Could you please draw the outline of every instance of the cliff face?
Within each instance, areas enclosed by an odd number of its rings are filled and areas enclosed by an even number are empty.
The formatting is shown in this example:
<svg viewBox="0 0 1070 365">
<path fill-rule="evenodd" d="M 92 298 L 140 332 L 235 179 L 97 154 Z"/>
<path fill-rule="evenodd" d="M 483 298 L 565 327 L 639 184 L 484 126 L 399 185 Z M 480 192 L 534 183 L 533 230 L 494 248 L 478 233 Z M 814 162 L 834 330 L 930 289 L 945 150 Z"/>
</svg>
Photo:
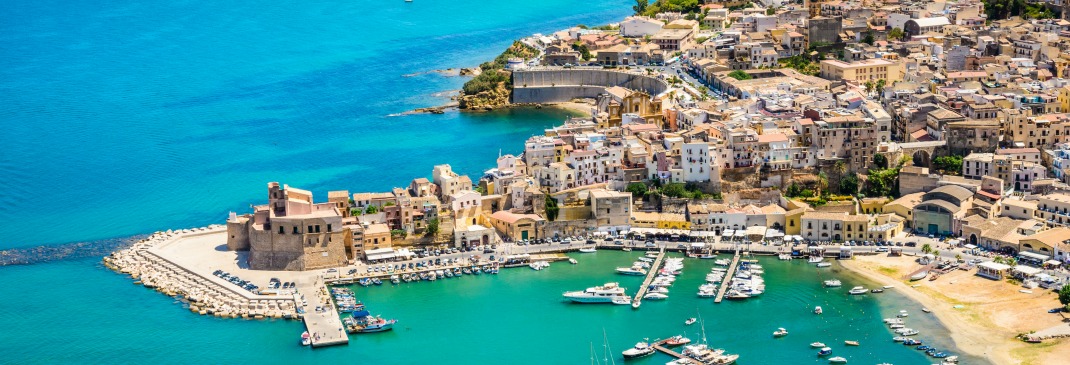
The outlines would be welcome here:
<svg viewBox="0 0 1070 365">
<path fill-rule="evenodd" d="M 471 110 L 475 111 L 482 110 L 491 110 L 508 106 L 510 103 L 511 90 L 507 87 L 506 82 L 499 82 L 494 87 L 488 90 L 484 90 L 472 95 L 461 95 L 458 100 L 458 107 L 463 110 Z"/>
</svg>

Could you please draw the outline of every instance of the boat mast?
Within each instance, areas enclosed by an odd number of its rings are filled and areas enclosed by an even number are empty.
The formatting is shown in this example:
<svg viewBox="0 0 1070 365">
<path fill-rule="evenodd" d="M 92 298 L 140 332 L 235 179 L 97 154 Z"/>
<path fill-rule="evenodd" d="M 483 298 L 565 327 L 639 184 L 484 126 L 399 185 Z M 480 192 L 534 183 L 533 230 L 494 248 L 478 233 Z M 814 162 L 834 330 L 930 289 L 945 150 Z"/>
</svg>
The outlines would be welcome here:
<svg viewBox="0 0 1070 365">
<path fill-rule="evenodd" d="M 603 329 L 604 341 L 603 346 L 604 344 L 604 364 L 607 365 L 611 364 L 610 360 L 611 359 L 607 356 L 611 350 L 608 345 L 608 338 L 606 334 L 604 327 Z M 613 359 L 612 364 L 615 365 L 615 359 L 614 361 Z"/>
</svg>

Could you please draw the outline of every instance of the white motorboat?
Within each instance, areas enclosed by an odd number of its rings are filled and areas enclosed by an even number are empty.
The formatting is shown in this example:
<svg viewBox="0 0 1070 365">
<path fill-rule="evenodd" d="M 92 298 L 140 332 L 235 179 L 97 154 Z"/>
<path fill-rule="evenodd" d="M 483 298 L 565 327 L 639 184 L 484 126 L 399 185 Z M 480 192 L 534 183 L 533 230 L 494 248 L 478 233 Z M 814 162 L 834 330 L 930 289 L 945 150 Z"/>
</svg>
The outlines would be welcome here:
<svg viewBox="0 0 1070 365">
<path fill-rule="evenodd" d="M 664 294 L 668 294 L 669 292 L 668 288 L 664 287 L 657 287 L 648 291 L 651 293 L 657 293 Z"/>
<path fill-rule="evenodd" d="M 302 333 L 301 338 L 301 345 L 303 346 L 307 346 L 311 345 L 311 339 L 308 331 L 306 331 Z"/>
<path fill-rule="evenodd" d="M 921 280 L 927 277 L 929 273 L 928 271 L 923 271 L 921 272 L 911 276 L 909 280 L 914 281 Z"/>
<path fill-rule="evenodd" d="M 647 293 L 649 294 L 645 294 L 643 298 L 645 299 L 652 300 L 663 300 L 668 298 L 668 295 L 661 293 Z"/>
<path fill-rule="evenodd" d="M 902 328 L 904 329 L 900 329 L 896 330 L 896 333 L 902 336 L 913 336 L 919 334 L 919 331 L 918 331 L 914 329 L 906 328 Z"/>
<path fill-rule="evenodd" d="M 896 316 L 901 318 L 905 317 L 908 317 L 909 315 L 909 313 L 905 310 L 901 310 L 898 315 Z"/>
<path fill-rule="evenodd" d="M 597 252 L 597 249 L 594 247 L 590 247 L 592 248 L 582 248 L 578 250 L 579 252 L 586 253 L 592 253 Z"/>
<path fill-rule="evenodd" d="M 773 332 L 773 336 L 776 337 L 782 337 L 788 335 L 788 331 L 786 329 L 782 328 L 778 328 L 777 330 Z"/>
<path fill-rule="evenodd" d="M 540 271 L 550 266 L 549 262 L 543 261 L 530 262 L 529 267 L 537 271 Z"/>
<path fill-rule="evenodd" d="M 829 263 L 825 262 L 820 262 L 822 263 L 818 263 L 817 266 L 819 268 L 825 268 L 833 266 Z"/>
<path fill-rule="evenodd" d="M 731 262 L 730 260 L 726 259 L 719 259 L 714 262 L 716 264 L 714 265 L 724 266 L 728 266 Z"/>
<path fill-rule="evenodd" d="M 926 313 L 931 313 L 931 310 L 927 308 L 922 308 L 922 311 Z"/>
<path fill-rule="evenodd" d="M 823 261 L 825 259 L 821 256 L 810 256 L 808 259 L 808 263 L 819 263 Z"/>
<path fill-rule="evenodd" d="M 822 283 L 826 287 L 838 287 L 842 286 L 842 282 L 841 281 L 836 279 L 831 279 L 833 280 L 827 280 Z"/>
<path fill-rule="evenodd" d="M 781 260 L 792 260 L 793 258 L 791 254 L 779 254 L 778 257 Z"/>
<path fill-rule="evenodd" d="M 593 287 L 580 291 L 565 292 L 563 296 L 576 303 L 612 303 L 615 299 L 620 298 L 629 299 L 625 292 L 625 288 L 620 287 L 618 283 L 613 282 L 598 286 Z"/>
<path fill-rule="evenodd" d="M 823 310 L 821 306 L 816 306 L 814 310 L 814 313 L 819 315 L 823 313 Z"/>
<path fill-rule="evenodd" d="M 694 324 L 697 320 L 697 319 L 693 317 L 691 318 L 690 318 L 685 321 L 685 325 L 690 325 Z"/>
<path fill-rule="evenodd" d="M 624 351 L 622 353 L 625 359 L 629 359 L 642 357 L 650 355 L 655 352 L 654 348 L 650 346 L 647 342 L 643 341 L 636 344 L 634 347 Z"/>
<path fill-rule="evenodd" d="M 815 342 L 810 344 L 810 346 L 813 348 L 823 348 L 827 346 L 823 343 L 819 342 Z"/>
<path fill-rule="evenodd" d="M 903 320 L 900 318 L 885 318 L 883 321 L 887 324 L 891 325 L 892 324 L 903 324 Z"/>
<path fill-rule="evenodd" d="M 853 288 L 848 292 L 850 295 L 861 295 L 865 294 L 869 292 L 865 287 L 859 286 L 857 286 Z"/>
<path fill-rule="evenodd" d="M 641 276 L 646 274 L 646 271 L 641 268 L 635 267 L 619 267 L 615 269 L 618 274 L 629 275 Z"/>
<path fill-rule="evenodd" d="M 620 305 L 627 305 L 632 304 L 632 301 L 630 297 L 625 296 L 622 296 L 618 297 L 614 297 L 612 301 L 613 304 Z"/>
<path fill-rule="evenodd" d="M 847 359 L 842 357 L 836 356 L 838 357 L 833 357 L 829 359 L 830 364 L 831 363 L 838 364 L 843 364 L 847 363 Z"/>
<path fill-rule="evenodd" d="M 655 260 L 654 258 L 646 257 L 640 257 L 636 260 L 644 262 L 651 263 Z"/>
</svg>

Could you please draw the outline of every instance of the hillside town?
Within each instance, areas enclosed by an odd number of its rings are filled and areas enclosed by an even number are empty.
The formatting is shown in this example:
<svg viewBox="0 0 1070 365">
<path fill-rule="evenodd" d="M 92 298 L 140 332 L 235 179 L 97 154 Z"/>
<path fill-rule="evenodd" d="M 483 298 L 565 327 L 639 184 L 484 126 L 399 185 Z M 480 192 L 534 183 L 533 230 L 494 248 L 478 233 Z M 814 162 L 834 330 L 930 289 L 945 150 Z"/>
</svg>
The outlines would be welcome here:
<svg viewBox="0 0 1070 365">
<path fill-rule="evenodd" d="M 541 242 L 558 237 L 608 235 L 711 242 L 739 238 L 763 242 L 810 242 L 870 245 L 913 234 L 947 239 L 961 246 L 1002 253 L 1037 265 L 1065 265 L 1070 259 L 1070 58 L 1070 20 L 1016 16 L 991 20 L 983 2 L 874 2 L 834 1 L 758 4 L 732 1 L 706 3 L 695 13 L 666 12 L 628 17 L 619 23 L 593 28 L 582 26 L 522 40 L 538 56 L 508 59 L 501 71 L 518 80 L 523 70 L 607 71 L 654 77 L 666 86 L 661 93 L 603 84 L 595 97 L 572 100 L 573 108 L 587 112 L 524 142 L 522 154 L 503 154 L 477 179 L 456 173 L 449 164 L 437 165 L 430 175 L 385 192 L 330 191 L 325 202 L 314 202 L 311 192 L 271 182 L 268 204 L 228 219 L 229 249 L 249 251 L 252 268 L 302 270 L 398 257 L 399 251 L 429 246 L 478 247 L 507 242 Z M 529 85 L 514 84 L 514 95 Z"/>
</svg>

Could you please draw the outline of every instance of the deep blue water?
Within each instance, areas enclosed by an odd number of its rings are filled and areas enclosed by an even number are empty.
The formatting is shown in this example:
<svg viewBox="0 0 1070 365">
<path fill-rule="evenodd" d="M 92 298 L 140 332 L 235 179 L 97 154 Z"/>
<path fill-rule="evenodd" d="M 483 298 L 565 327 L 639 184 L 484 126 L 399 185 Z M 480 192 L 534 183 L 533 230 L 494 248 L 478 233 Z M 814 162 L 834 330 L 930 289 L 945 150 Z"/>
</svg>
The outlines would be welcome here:
<svg viewBox="0 0 1070 365">
<path fill-rule="evenodd" d="M 165 229 L 223 222 L 228 211 L 247 212 L 249 204 L 265 201 L 266 182 L 277 181 L 312 190 L 324 201 L 327 190 L 384 191 L 430 173 L 434 164 L 451 163 L 457 171 L 474 175 L 491 166 L 500 149 L 507 153 L 520 153 L 523 139 L 565 118 L 562 112 L 536 111 L 391 117 L 387 115 L 449 101 L 433 94 L 458 89 L 465 79 L 425 73 L 437 69 L 474 66 L 495 56 L 514 39 L 538 32 L 547 33 L 580 23 L 593 24 L 619 20 L 629 12 L 628 0 L 507 2 L 483 0 L 353 1 L 250 2 L 144 1 L 74 2 L 48 0 L 33 2 L 0 0 L 0 190 L 6 198 L 0 208 L 0 248 L 111 238 Z"/>
</svg>

